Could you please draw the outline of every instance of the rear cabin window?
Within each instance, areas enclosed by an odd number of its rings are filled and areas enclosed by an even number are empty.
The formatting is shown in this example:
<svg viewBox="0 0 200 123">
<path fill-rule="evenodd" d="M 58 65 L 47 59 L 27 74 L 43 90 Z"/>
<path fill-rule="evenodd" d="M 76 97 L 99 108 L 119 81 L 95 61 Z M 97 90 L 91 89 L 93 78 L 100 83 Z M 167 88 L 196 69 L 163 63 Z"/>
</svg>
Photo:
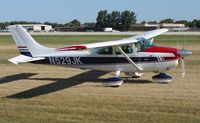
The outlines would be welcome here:
<svg viewBox="0 0 200 123">
<path fill-rule="evenodd" d="M 105 47 L 107 48 L 103 48 L 98 51 L 97 50 L 97 54 L 108 55 L 112 55 L 113 54 L 113 50 L 112 47 Z"/>
</svg>

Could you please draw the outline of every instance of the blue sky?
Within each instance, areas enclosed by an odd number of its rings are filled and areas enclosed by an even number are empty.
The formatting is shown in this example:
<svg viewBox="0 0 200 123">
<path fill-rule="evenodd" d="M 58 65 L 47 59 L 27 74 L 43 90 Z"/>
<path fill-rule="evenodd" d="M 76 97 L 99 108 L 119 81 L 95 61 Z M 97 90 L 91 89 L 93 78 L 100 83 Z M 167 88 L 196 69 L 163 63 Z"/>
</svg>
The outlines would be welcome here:
<svg viewBox="0 0 200 123">
<path fill-rule="evenodd" d="M 172 18 L 176 20 L 180 20 L 185 19 L 187 20 L 200 19 L 200 0 L 1 0 L 0 9 L 0 21 L 12 21 L 17 20 L 34 21 L 43 22 L 47 21 L 52 22 L 65 23 L 70 21 L 73 19 L 79 19 L 82 23 L 87 22 L 95 22 L 97 14 L 99 10 L 107 10 L 111 11 L 116 10 L 120 11 L 127 10 L 133 11 L 137 14 L 137 18 L 138 22 L 144 21 L 154 20 L 159 21 L 165 18 Z"/>
</svg>

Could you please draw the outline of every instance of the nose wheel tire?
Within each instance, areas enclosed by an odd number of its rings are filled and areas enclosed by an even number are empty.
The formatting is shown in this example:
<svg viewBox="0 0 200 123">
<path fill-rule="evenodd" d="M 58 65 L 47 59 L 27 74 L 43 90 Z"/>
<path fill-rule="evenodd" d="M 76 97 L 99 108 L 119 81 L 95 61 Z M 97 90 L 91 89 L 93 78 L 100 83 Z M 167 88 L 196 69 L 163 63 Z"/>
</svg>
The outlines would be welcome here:
<svg viewBox="0 0 200 123">
<path fill-rule="evenodd" d="M 152 77 L 153 81 L 159 83 L 166 84 L 171 82 L 172 81 L 172 77 L 164 73 L 159 73 L 159 74 Z"/>
<path fill-rule="evenodd" d="M 113 77 L 105 79 L 104 80 L 103 85 L 107 87 L 118 87 L 123 84 L 123 80 L 119 77 Z"/>
</svg>

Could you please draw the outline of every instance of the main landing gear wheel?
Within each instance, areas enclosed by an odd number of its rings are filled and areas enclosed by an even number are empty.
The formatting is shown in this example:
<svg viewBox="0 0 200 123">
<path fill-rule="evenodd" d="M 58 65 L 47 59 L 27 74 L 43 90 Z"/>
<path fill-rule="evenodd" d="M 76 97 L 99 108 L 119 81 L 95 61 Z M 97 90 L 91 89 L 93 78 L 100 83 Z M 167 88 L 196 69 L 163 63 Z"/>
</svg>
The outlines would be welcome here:
<svg viewBox="0 0 200 123">
<path fill-rule="evenodd" d="M 159 73 L 159 74 L 152 77 L 153 81 L 158 82 L 156 83 L 161 83 L 166 84 L 172 81 L 172 77 L 164 73 Z"/>
<path fill-rule="evenodd" d="M 110 78 L 104 79 L 104 81 L 103 85 L 107 87 L 118 87 L 123 84 L 123 80 L 119 77 L 112 77 Z"/>
</svg>

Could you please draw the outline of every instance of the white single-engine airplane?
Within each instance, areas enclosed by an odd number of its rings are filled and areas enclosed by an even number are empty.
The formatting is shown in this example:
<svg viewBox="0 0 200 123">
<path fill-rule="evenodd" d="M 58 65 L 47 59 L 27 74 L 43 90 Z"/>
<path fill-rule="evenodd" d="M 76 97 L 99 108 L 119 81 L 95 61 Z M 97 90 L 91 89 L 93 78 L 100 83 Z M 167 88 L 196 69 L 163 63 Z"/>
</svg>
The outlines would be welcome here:
<svg viewBox="0 0 200 123">
<path fill-rule="evenodd" d="M 103 42 L 87 44 L 68 46 L 61 48 L 48 48 L 43 46 L 36 42 L 24 28 L 20 25 L 14 25 L 9 27 L 13 38 L 21 54 L 19 56 L 9 59 L 9 61 L 15 64 L 23 63 L 30 62 L 28 63 L 51 65 L 56 65 L 72 67 L 76 68 L 98 70 L 103 71 L 116 72 L 116 76 L 105 80 L 111 82 L 110 86 L 118 86 L 123 83 L 114 83 L 118 81 L 122 82 L 123 80 L 120 79 L 120 72 L 124 72 L 125 74 L 133 77 L 137 77 L 141 76 L 144 72 L 153 72 L 158 74 L 152 77 L 156 82 L 167 83 L 171 81 L 172 77 L 163 73 L 178 65 L 180 58 L 182 65 L 182 75 L 184 76 L 185 72 L 184 57 L 193 53 L 184 49 L 180 49 L 167 47 L 156 46 L 153 42 L 153 37 L 157 36 L 163 33 L 168 31 L 168 29 L 159 29 L 147 32 L 143 34 L 120 40 Z"/>
</svg>

